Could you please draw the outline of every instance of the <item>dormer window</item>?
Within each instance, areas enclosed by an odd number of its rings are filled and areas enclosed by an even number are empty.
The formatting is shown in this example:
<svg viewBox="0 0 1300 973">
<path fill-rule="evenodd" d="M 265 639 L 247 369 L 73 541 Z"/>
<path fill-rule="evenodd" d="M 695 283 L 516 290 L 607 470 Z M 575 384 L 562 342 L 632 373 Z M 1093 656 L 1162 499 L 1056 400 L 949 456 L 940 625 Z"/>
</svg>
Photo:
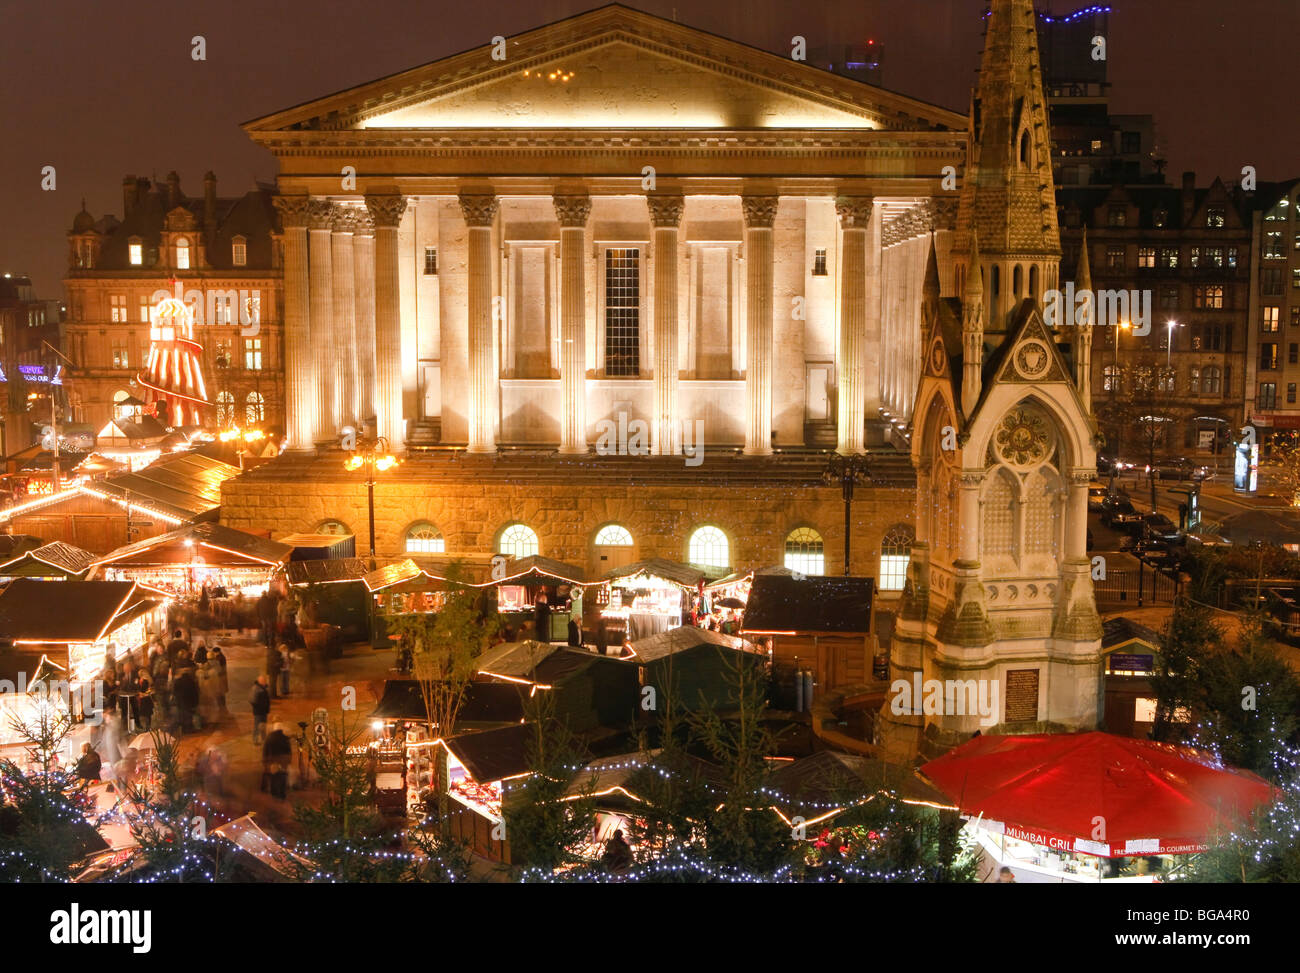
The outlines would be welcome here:
<svg viewBox="0 0 1300 973">
<path fill-rule="evenodd" d="M 232 239 L 232 265 L 239 267 L 246 266 L 247 256 L 246 238 L 241 236 L 237 236 Z"/>
<path fill-rule="evenodd" d="M 175 244 L 175 268 L 179 270 L 186 270 L 190 269 L 190 244 L 188 238 L 184 237 L 177 237 Z"/>
<path fill-rule="evenodd" d="M 143 248 L 141 239 L 137 237 L 131 237 L 128 243 L 128 257 L 130 266 L 141 266 L 143 262 Z"/>
</svg>

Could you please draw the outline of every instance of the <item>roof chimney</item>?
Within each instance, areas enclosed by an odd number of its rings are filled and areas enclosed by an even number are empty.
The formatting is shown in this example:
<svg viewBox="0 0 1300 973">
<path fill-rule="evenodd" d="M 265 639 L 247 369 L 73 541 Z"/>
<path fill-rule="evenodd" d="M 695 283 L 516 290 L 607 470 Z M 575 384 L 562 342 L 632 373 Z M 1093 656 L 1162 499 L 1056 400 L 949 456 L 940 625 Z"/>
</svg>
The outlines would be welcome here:
<svg viewBox="0 0 1300 973">
<path fill-rule="evenodd" d="M 212 171 L 207 171 L 204 177 L 204 222 L 205 228 L 210 230 L 215 228 L 216 206 L 216 177 Z"/>
<path fill-rule="evenodd" d="M 1189 224 L 1195 212 L 1195 171 L 1185 171 L 1182 175 L 1182 191 L 1181 195 L 1182 215 L 1182 220 L 1184 227 Z"/>
<path fill-rule="evenodd" d="M 169 172 L 166 178 L 167 184 L 167 205 L 169 210 L 173 209 L 181 205 L 182 201 L 179 175 L 174 170 Z"/>
<path fill-rule="evenodd" d="M 138 200 L 139 185 L 136 176 L 128 174 L 124 176 L 122 184 L 124 221 L 130 217 Z"/>
</svg>

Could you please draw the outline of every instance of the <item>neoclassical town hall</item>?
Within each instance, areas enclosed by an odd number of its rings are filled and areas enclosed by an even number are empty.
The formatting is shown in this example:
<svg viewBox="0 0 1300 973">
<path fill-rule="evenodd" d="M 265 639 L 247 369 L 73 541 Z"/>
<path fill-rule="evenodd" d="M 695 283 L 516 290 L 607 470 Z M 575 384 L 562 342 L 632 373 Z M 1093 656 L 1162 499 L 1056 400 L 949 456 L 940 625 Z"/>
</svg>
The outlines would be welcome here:
<svg viewBox="0 0 1300 973">
<path fill-rule="evenodd" d="M 1094 434 L 1086 401 L 1089 328 L 1064 338 L 1045 331 L 1033 299 L 1057 284 L 1059 250 L 1047 128 L 1030 0 L 994 0 L 980 82 L 967 116 L 621 6 L 609 6 L 251 121 L 244 131 L 276 156 L 282 241 L 288 450 L 279 460 L 225 484 L 222 520 L 255 530 L 350 530 L 364 551 L 367 513 L 364 480 L 344 470 L 340 439 L 347 426 L 381 435 L 406 461 L 375 486 L 379 553 L 538 553 L 596 570 L 654 555 L 733 569 L 789 563 L 836 574 L 850 541 L 852 570 L 907 593 L 893 662 L 897 674 L 999 676 L 1007 656 L 1038 672 L 1036 721 L 1089 726 L 1096 718 L 1096 616 L 1080 544 Z M 863 456 L 868 470 L 845 534 L 840 484 L 822 480 L 832 454 Z M 895 727 L 898 746 L 916 748 L 921 733 L 966 729 L 942 717 L 905 718 Z M 608 455 L 613 429 L 644 427 L 647 455 Z M 862 679 L 861 671 L 828 673 L 831 683 Z M 703 462 L 684 462 L 703 441 Z"/>
</svg>

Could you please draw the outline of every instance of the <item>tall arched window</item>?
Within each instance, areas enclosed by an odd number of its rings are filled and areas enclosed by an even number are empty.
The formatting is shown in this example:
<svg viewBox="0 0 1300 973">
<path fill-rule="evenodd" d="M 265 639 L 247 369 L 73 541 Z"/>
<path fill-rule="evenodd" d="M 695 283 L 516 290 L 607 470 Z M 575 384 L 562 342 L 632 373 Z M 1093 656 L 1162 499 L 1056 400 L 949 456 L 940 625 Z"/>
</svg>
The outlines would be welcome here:
<svg viewBox="0 0 1300 973">
<path fill-rule="evenodd" d="M 726 536 L 719 528 L 712 526 L 704 526 L 697 529 L 690 537 L 688 548 L 688 558 L 691 564 L 706 567 L 724 568 L 729 566 L 729 542 Z"/>
<path fill-rule="evenodd" d="M 1013 296 L 1017 298 L 1021 297 L 1022 286 L 1023 282 L 1023 272 L 1021 264 L 1016 264 L 1013 270 Z"/>
<path fill-rule="evenodd" d="M 1222 372 L 1219 366 L 1208 366 L 1204 369 L 1202 383 L 1202 394 L 1209 395 L 1218 395 L 1221 391 Z"/>
<path fill-rule="evenodd" d="M 331 519 L 321 522 L 316 528 L 315 533 L 320 534 L 336 536 L 347 536 L 352 533 L 349 529 L 343 522 Z"/>
<path fill-rule="evenodd" d="M 539 551 L 538 537 L 532 529 L 523 524 L 515 523 L 509 525 L 503 529 L 500 535 L 497 547 L 498 553 L 510 557 L 519 558 L 538 555 Z"/>
<path fill-rule="evenodd" d="M 1103 371 L 1103 387 L 1105 391 L 1119 393 L 1121 389 L 1120 371 L 1116 365 L 1105 365 Z"/>
<path fill-rule="evenodd" d="M 254 391 L 249 393 L 246 399 L 245 410 L 245 415 L 246 421 L 249 425 L 264 421 L 265 416 L 265 408 L 264 397 L 259 393 Z"/>
<path fill-rule="evenodd" d="M 1028 129 L 1021 134 L 1019 155 L 1021 165 L 1029 166 L 1030 146 L 1030 137 Z"/>
<path fill-rule="evenodd" d="M 1189 393 L 1192 395 L 1199 395 L 1201 392 L 1201 373 L 1199 368 L 1192 366 L 1189 370 Z"/>
<path fill-rule="evenodd" d="M 790 532 L 785 541 L 784 548 L 784 566 L 789 570 L 807 575 L 824 575 L 824 547 L 823 538 L 816 530 L 806 527 L 800 527 Z"/>
<path fill-rule="evenodd" d="M 234 422 L 235 412 L 235 402 L 233 394 L 228 391 L 218 392 L 216 403 L 217 426 L 222 429 L 229 427 Z"/>
<path fill-rule="evenodd" d="M 434 525 L 427 522 L 419 522 L 408 528 L 405 537 L 405 549 L 406 553 L 425 554 L 445 553 L 445 542 L 443 536 Z"/>
<path fill-rule="evenodd" d="M 187 237 L 177 237 L 175 244 L 175 269 L 184 270 L 190 269 L 190 243 Z"/>
<path fill-rule="evenodd" d="M 907 571 L 915 533 L 906 525 L 896 525 L 887 531 L 882 541 L 878 585 L 881 591 L 898 591 L 905 587 Z"/>
<path fill-rule="evenodd" d="M 1032 265 L 1029 272 L 1029 295 L 1036 298 L 1039 297 L 1040 292 L 1039 281 L 1039 269 L 1037 265 Z"/>
</svg>

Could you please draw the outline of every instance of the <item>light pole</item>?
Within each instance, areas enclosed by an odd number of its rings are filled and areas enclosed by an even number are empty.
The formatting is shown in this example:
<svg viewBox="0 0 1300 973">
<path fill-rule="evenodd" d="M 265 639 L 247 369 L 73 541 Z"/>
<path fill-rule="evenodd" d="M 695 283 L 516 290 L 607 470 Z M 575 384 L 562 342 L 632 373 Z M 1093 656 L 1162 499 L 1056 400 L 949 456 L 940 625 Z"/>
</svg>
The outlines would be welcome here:
<svg viewBox="0 0 1300 973">
<path fill-rule="evenodd" d="M 843 576 L 850 576 L 851 550 L 851 504 L 853 499 L 855 484 L 868 480 L 869 470 L 866 456 L 833 454 L 823 474 L 823 482 L 830 484 L 837 482 L 841 484 L 844 507 L 844 551 Z"/>
<path fill-rule="evenodd" d="M 1130 323 L 1117 318 L 1115 322 L 1115 331 L 1113 353 L 1113 365 L 1110 384 L 1111 400 L 1111 417 L 1116 429 L 1115 454 L 1112 459 L 1108 494 L 1114 494 L 1116 474 L 1120 458 L 1120 445 L 1122 434 L 1122 421 L 1117 412 L 1116 397 L 1119 381 L 1119 374 L 1118 361 L 1120 334 L 1121 330 L 1131 327 Z"/>
<path fill-rule="evenodd" d="M 1172 340 L 1172 334 L 1174 329 L 1181 326 L 1179 323 L 1172 319 L 1167 321 L 1167 370 L 1171 364 Z"/>
<path fill-rule="evenodd" d="M 368 494 L 369 547 L 370 567 L 372 571 L 376 569 L 375 522 L 374 493 L 376 472 L 386 472 L 396 466 L 399 461 L 389 451 L 389 441 L 383 437 L 372 439 L 358 439 L 345 462 L 345 468 L 350 471 L 355 471 L 364 467 L 366 471 L 366 483 Z"/>
</svg>

